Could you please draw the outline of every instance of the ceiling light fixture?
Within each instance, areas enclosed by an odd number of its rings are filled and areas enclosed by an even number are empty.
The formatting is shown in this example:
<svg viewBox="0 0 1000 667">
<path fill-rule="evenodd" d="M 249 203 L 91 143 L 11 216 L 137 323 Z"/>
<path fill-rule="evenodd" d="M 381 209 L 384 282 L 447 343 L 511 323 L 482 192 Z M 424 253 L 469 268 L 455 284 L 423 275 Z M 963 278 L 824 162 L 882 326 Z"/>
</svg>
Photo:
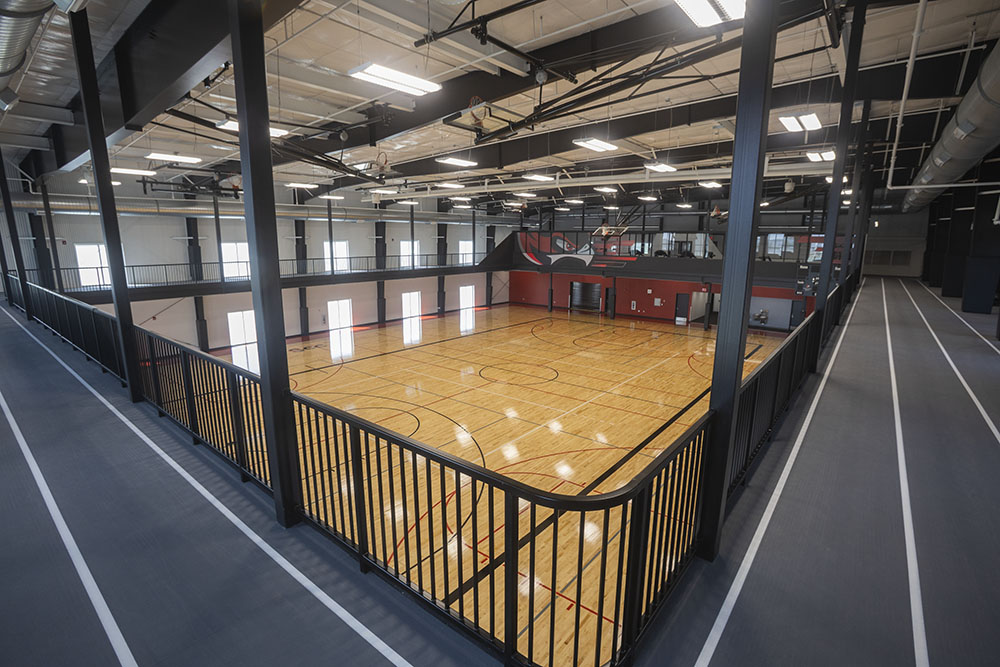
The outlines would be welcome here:
<svg viewBox="0 0 1000 667">
<path fill-rule="evenodd" d="M 812 131 L 822 129 L 822 124 L 815 112 L 798 116 L 798 120 L 805 129 Z"/>
<path fill-rule="evenodd" d="M 514 193 L 514 196 L 525 198 L 532 198 L 537 197 L 537 194 L 529 192 L 516 192 L 518 193 Z"/>
<path fill-rule="evenodd" d="M 388 195 L 393 195 L 398 193 L 398 189 L 388 188 L 378 188 L 368 191 L 373 194 Z"/>
<path fill-rule="evenodd" d="M 619 207 L 614 205 L 605 205 L 603 208 L 606 210 L 619 210 Z"/>
<path fill-rule="evenodd" d="M 461 184 L 452 182 L 443 182 L 439 183 L 435 183 L 435 187 L 447 189 L 462 189 L 466 186 Z"/>
<path fill-rule="evenodd" d="M 441 85 L 433 82 L 373 63 L 367 63 L 350 71 L 349 75 L 355 78 L 413 95 L 420 96 L 441 90 Z"/>
<path fill-rule="evenodd" d="M 831 161 L 835 160 L 836 156 L 835 151 L 831 150 L 829 151 L 825 151 L 821 153 L 821 157 L 823 161 Z"/>
<path fill-rule="evenodd" d="M 554 177 L 543 174 L 532 173 L 523 175 L 522 178 L 529 180 L 541 182 L 545 182 L 554 181 Z"/>
<path fill-rule="evenodd" d="M 339 195 L 335 195 L 325 194 L 323 195 L 319 195 L 318 199 L 333 200 L 342 200 L 346 197 Z"/>
<path fill-rule="evenodd" d="M 291 182 L 284 185 L 288 188 L 301 189 L 305 189 L 309 190 L 318 188 L 317 184 L 297 182 Z"/>
<path fill-rule="evenodd" d="M 815 152 L 806 152 L 806 156 L 810 162 L 819 162 L 824 161 L 822 157 L 819 153 Z"/>
<path fill-rule="evenodd" d="M 236 132 L 240 131 L 238 121 L 231 119 L 225 119 L 216 123 L 216 128 Z M 270 127 L 269 132 L 270 136 L 275 138 L 284 136 L 290 133 L 288 132 L 290 131 L 279 128 Z"/>
<path fill-rule="evenodd" d="M 465 167 L 475 167 L 478 163 L 474 161 L 448 156 L 450 157 L 441 157 L 435 158 L 435 161 L 442 164 L 447 164 L 452 166 Z"/>
<path fill-rule="evenodd" d="M 564 212 L 568 212 L 572 210 L 568 207 L 555 207 L 554 211 Z"/>
<path fill-rule="evenodd" d="M 658 201 L 658 197 L 650 195 L 641 195 L 637 197 L 638 200 L 646 202 Z"/>
<path fill-rule="evenodd" d="M 202 162 L 202 158 L 188 156 L 167 154 L 155 152 L 151 152 L 144 157 L 147 159 L 152 160 L 181 163 L 192 164 L 196 164 Z"/>
<path fill-rule="evenodd" d="M 788 132 L 801 132 L 805 129 L 794 116 L 780 116 L 779 120 Z"/>
<path fill-rule="evenodd" d="M 419 202 L 412 200 L 402 200 L 395 202 L 397 204 L 410 206 L 414 206 L 418 205 Z"/>
<path fill-rule="evenodd" d="M 615 193 L 618 191 L 617 188 L 604 186 L 599 186 L 594 188 L 595 191 L 603 193 Z"/>
<path fill-rule="evenodd" d="M 699 181 L 698 185 L 702 187 L 714 189 L 721 188 L 722 184 L 716 181 Z"/>
<path fill-rule="evenodd" d="M 576 205 L 580 205 L 584 204 L 584 200 L 574 199 L 567 199 L 563 201 L 568 204 Z"/>
<path fill-rule="evenodd" d="M 578 146 L 597 152 L 604 152 L 617 150 L 617 146 L 613 144 L 594 138 L 573 139 L 573 143 Z"/>
<path fill-rule="evenodd" d="M 466 204 L 457 204 L 453 206 L 453 208 L 460 209 L 470 209 L 474 208 L 470 205 Z"/>
<path fill-rule="evenodd" d="M 79 179 L 78 183 L 83 184 L 89 184 L 89 183 L 86 178 L 82 178 L 80 179 Z M 122 182 L 118 181 L 111 181 L 112 186 L 120 186 Z"/>
<path fill-rule="evenodd" d="M 708 0 L 675 0 L 677 5 L 683 10 L 697 27 L 708 27 L 727 21 L 743 19 L 745 14 L 745 0 L 715 0 L 722 11 L 721 15 Z"/>
<path fill-rule="evenodd" d="M 677 171 L 676 167 L 670 165 L 662 162 L 649 162 L 644 165 L 645 168 L 649 170 L 661 173 L 669 172 L 673 172 Z"/>
<path fill-rule="evenodd" d="M 116 167 L 112 167 L 109 172 L 113 173 L 134 175 L 147 176 L 156 176 L 158 172 L 151 170 L 137 169 Z"/>
<path fill-rule="evenodd" d="M 452 201 L 468 202 L 471 201 L 471 197 L 457 196 L 453 196 L 448 198 Z"/>
<path fill-rule="evenodd" d="M 848 206 L 849 207 L 851 203 L 850 200 L 843 200 L 842 203 L 844 206 Z"/>
<path fill-rule="evenodd" d="M 762 201 L 760 204 L 760 207 L 766 207 L 770 205 L 770 203 L 766 201 Z"/>
<path fill-rule="evenodd" d="M 693 205 L 689 203 L 679 203 L 675 205 L 679 208 L 686 209 L 690 209 L 694 206 Z"/>
</svg>

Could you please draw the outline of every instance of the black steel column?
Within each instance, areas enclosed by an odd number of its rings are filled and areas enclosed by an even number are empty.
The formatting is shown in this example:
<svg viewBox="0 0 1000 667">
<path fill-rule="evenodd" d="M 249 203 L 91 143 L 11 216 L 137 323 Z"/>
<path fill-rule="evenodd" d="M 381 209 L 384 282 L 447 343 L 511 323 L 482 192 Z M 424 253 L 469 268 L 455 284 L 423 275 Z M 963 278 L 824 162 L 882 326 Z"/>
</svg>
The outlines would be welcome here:
<svg viewBox="0 0 1000 667">
<path fill-rule="evenodd" d="M 972 236 L 972 230 L 976 213 L 977 195 L 975 188 L 957 188 L 953 193 L 954 206 L 951 213 L 951 222 L 948 229 L 947 243 L 943 263 L 941 294 L 946 297 L 961 297 Z"/>
<path fill-rule="evenodd" d="M 80 83 L 80 94 L 85 120 L 99 210 L 108 260 L 112 296 L 121 340 L 125 380 L 129 388 L 132 402 L 142 401 L 132 312 L 126 278 L 123 251 L 110 172 L 110 165 L 88 17 L 86 8 L 69 14 L 74 52 Z"/>
<path fill-rule="evenodd" d="M 376 269 L 381 271 L 386 269 L 387 244 L 386 239 L 386 223 L 383 221 L 376 221 L 374 225 L 375 235 L 375 247 Z"/>
<path fill-rule="evenodd" d="M 1000 215 L 1000 198 L 995 187 L 986 186 L 977 192 L 976 205 L 965 264 L 965 275 L 962 287 L 962 312 L 990 313 L 1000 284 L 1000 222 L 994 222 Z M 1000 163 L 991 162 L 982 164 L 979 175 L 981 182 L 995 182 L 1000 176 Z"/>
<path fill-rule="evenodd" d="M 30 302 L 27 277 L 24 264 L 19 231 L 18 231 L 11 199 L 9 185 L 4 166 L 2 152 L 0 152 L 0 193 L 2 193 L 3 204 L 18 280 L 21 289 L 22 301 L 26 316 L 29 320 L 33 319 L 33 309 Z"/>
<path fill-rule="evenodd" d="M 736 407 L 741 380 L 753 276 L 754 259 L 770 103 L 777 25 L 777 4 L 769 0 L 749 0 L 743 29 L 732 174 L 729 223 L 723 262 L 722 294 L 713 371 L 710 409 L 715 412 L 705 453 L 705 492 L 699 551 L 701 557 L 711 560 L 718 554 L 726 507 L 732 443 L 736 428 Z"/>
<path fill-rule="evenodd" d="M 410 269 L 416 268 L 414 243 L 415 241 L 415 217 L 414 206 L 409 206 L 409 213 L 410 217 L 409 222 L 410 248 Z"/>
<path fill-rule="evenodd" d="M 448 225 L 440 222 L 437 226 L 437 263 L 438 267 L 443 267 L 447 265 L 448 241 Z M 445 275 L 439 274 L 437 278 L 437 290 L 438 316 L 445 315 L 446 307 Z"/>
<path fill-rule="evenodd" d="M 306 242 L 305 220 L 294 220 L 294 224 L 296 271 L 296 275 L 304 275 L 309 273 L 308 260 L 308 250 Z M 309 334 L 309 314 L 306 287 L 299 287 L 298 294 L 300 335 L 304 337 Z M 300 203 L 297 191 L 295 197 L 296 203 Z M 331 264 L 333 262 L 331 244 Z"/>
<path fill-rule="evenodd" d="M 333 250 L 334 242 L 333 231 L 332 208 L 332 200 L 327 199 L 327 238 L 330 265 L 329 272 L 332 275 L 335 271 L 334 251 Z M 348 258 L 348 270 L 350 270 L 350 258 Z"/>
<path fill-rule="evenodd" d="M 550 268 L 549 273 L 549 280 L 547 300 L 547 308 L 548 312 L 552 312 L 553 310 L 554 291 L 553 284 L 553 274 Z"/>
<path fill-rule="evenodd" d="M 39 284 L 52 290 L 54 285 L 50 253 L 47 244 L 43 219 L 33 213 L 29 213 L 28 216 L 31 233 L 33 240 L 33 248 Z"/>
<path fill-rule="evenodd" d="M 2 272 L 1 278 L 5 295 L 8 306 L 11 305 L 11 296 L 8 272 L 9 271 L 2 233 L 0 233 L 0 272 Z"/>
<path fill-rule="evenodd" d="M 476 211 L 472 209 L 471 216 L 472 240 L 473 264 L 477 263 L 476 260 L 477 243 L 476 236 Z"/>
<path fill-rule="evenodd" d="M 290 392 L 282 301 L 269 126 L 261 0 L 228 0 L 238 116 L 246 221 L 251 269 L 250 274 L 260 362 L 261 409 L 263 413 L 270 471 L 277 518 L 282 525 L 289 526 L 299 521 L 297 507 L 301 505 L 301 485 L 292 400 Z"/>
<path fill-rule="evenodd" d="M 383 325 L 387 322 L 385 288 L 385 281 L 381 280 L 376 283 L 377 292 L 376 296 L 377 314 L 377 319 L 378 323 Z"/>
<path fill-rule="evenodd" d="M 49 237 L 51 241 L 52 264 L 55 277 L 55 285 L 60 293 L 64 291 L 63 278 L 60 264 L 57 239 L 55 233 L 53 220 L 47 186 L 44 180 L 40 180 L 40 190 L 42 198 L 44 215 Z"/>
<path fill-rule="evenodd" d="M 868 0 L 858 0 L 855 4 L 852 18 L 844 84 L 842 92 L 839 122 L 835 149 L 836 155 L 832 177 L 827 200 L 827 212 L 825 224 L 824 246 L 820 269 L 818 290 L 816 296 L 816 316 L 820 323 L 824 321 L 825 308 L 830 290 L 830 282 L 832 277 L 833 257 L 835 250 L 844 173 L 852 122 L 852 118 L 861 46 L 863 37 Z M 815 336 L 814 348 L 809 351 L 810 368 L 815 370 L 823 336 Z M 845 270 L 841 261 L 841 271 Z"/>
<path fill-rule="evenodd" d="M 200 350 L 206 352 L 210 349 L 207 325 L 207 321 L 205 316 L 204 303 L 204 297 L 200 296 L 194 296 L 195 321 L 196 327 L 197 344 Z"/>
<path fill-rule="evenodd" d="M 861 121 L 857 129 L 855 147 L 855 158 L 852 176 L 850 202 L 847 230 L 845 237 L 845 249 L 842 253 L 842 267 L 839 278 L 839 284 L 843 286 L 849 274 L 853 272 L 852 262 L 857 253 L 859 237 L 858 231 L 860 216 L 857 211 L 860 205 L 862 183 L 861 178 L 864 169 L 865 147 L 867 143 L 867 134 L 871 105 L 871 100 L 867 98 L 864 102 Z"/>
<path fill-rule="evenodd" d="M 216 238 L 218 270 L 220 283 L 225 281 L 225 274 L 223 262 L 221 219 L 219 208 L 218 196 L 213 194 L 213 202 L 214 222 Z"/>
<path fill-rule="evenodd" d="M 495 238 L 496 238 L 496 225 L 487 225 L 485 241 L 486 245 L 486 256 L 494 251 L 496 246 Z M 493 271 L 486 272 L 486 286 L 485 303 L 486 307 L 492 307 L 493 301 Z"/>
<path fill-rule="evenodd" d="M 189 268 L 189 274 L 192 280 L 199 281 L 203 280 L 203 265 L 202 250 L 200 246 L 199 227 L 199 222 L 197 217 L 189 217 L 185 219 L 185 231 L 187 238 L 187 248 Z"/>
</svg>

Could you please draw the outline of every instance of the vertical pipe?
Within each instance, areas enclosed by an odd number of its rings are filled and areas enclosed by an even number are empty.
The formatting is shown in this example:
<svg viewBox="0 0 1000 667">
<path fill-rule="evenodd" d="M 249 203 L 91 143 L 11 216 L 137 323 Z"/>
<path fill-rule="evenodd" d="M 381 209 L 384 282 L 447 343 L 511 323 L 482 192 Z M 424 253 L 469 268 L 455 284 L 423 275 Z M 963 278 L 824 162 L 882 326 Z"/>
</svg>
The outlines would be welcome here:
<svg viewBox="0 0 1000 667">
<path fill-rule="evenodd" d="M 133 328 L 133 319 L 127 285 L 122 244 L 110 174 L 110 165 L 88 17 L 86 8 L 69 14 L 73 46 L 80 86 L 80 96 L 83 109 L 99 208 L 108 259 L 112 296 L 115 307 L 124 363 L 124 378 L 129 388 L 132 402 L 142 401 L 138 368 L 136 343 Z"/>
<path fill-rule="evenodd" d="M 269 124 L 262 11 L 260 0 L 228 0 L 238 115 L 241 166 L 244 182 L 245 219 L 247 227 L 251 267 L 250 277 L 260 360 L 261 407 L 264 419 L 265 435 L 277 520 L 286 527 L 299 521 L 296 507 L 301 506 L 301 484 L 298 461 L 298 451 L 288 370 L 280 276 Z"/>
<path fill-rule="evenodd" d="M 722 294 L 712 377 L 710 407 L 715 413 L 705 453 L 705 485 L 699 556 L 712 561 L 718 554 L 728 494 L 731 448 L 737 425 L 736 413 L 741 382 L 754 267 L 755 241 L 757 233 L 772 83 L 777 26 L 777 4 L 769 0 L 749 0 L 743 32 L 735 134 L 729 224 L 723 261 Z"/>
</svg>

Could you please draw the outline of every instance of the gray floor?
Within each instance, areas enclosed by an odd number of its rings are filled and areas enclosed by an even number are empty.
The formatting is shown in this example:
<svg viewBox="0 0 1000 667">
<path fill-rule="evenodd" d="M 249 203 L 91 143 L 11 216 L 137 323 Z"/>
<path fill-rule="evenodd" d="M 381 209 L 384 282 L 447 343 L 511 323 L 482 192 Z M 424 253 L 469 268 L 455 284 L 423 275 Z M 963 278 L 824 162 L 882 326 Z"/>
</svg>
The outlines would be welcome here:
<svg viewBox="0 0 1000 667">
<path fill-rule="evenodd" d="M 994 665 L 1000 648 L 1000 572 L 994 565 L 1000 552 L 1000 445 L 897 280 L 870 279 L 862 291 L 817 409 L 709 664 L 714 665 L 913 665 L 914 648 L 885 321 L 887 310 L 891 330 L 928 650 L 931 665 Z M 386 659 L 255 546 L 10 319 L 0 313 L 0 387 L 125 638 L 140 665 L 386 664 Z M 496 664 L 491 656 L 373 575 L 361 575 L 350 556 L 308 527 L 278 528 L 268 500 L 205 450 L 193 446 L 147 405 L 131 405 L 117 382 L 35 324 L 30 329 L 251 528 L 390 647 L 414 665 Z M 116 658 L 5 419 L 0 419 L 0 594 L 0 654 L 4 665 L 115 664 Z M 729 517 L 721 554 L 712 564 L 697 560 L 646 636 L 636 662 L 641 665 L 695 665 L 787 461 L 821 376 L 813 375 L 794 404 Z M 914 280 L 905 284 L 990 420 L 1000 425 L 1000 355 Z M 990 340 L 996 316 L 962 315 Z M 824 368 L 834 345 L 824 352 Z"/>
</svg>

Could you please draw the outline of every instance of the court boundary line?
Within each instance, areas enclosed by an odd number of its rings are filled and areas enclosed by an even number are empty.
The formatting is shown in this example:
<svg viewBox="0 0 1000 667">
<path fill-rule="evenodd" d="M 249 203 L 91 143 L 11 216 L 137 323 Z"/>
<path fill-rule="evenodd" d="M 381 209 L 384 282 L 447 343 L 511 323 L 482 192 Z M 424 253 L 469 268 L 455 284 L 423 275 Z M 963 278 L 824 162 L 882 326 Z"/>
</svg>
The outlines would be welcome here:
<svg viewBox="0 0 1000 667">
<path fill-rule="evenodd" d="M 749 573 L 791 472 L 838 356 L 847 331 L 852 320 L 866 281 L 865 278 L 854 298 L 854 302 L 841 330 L 836 344 L 828 361 L 819 385 L 806 414 L 784 466 L 725 598 L 695 663 L 695 667 L 708 667 L 714 655 Z"/>
<path fill-rule="evenodd" d="M 902 510 L 911 620 L 911 628 L 916 667 L 929 667 L 929 659 L 924 616 L 911 501 L 906 463 L 900 404 L 891 337 L 889 316 L 884 277 L 881 283 L 892 396 L 897 461 L 900 489 L 901 510 Z"/>
<path fill-rule="evenodd" d="M 0 407 L 19 447 L 46 508 L 72 563 L 115 654 L 122 667 L 137 667 L 137 663 L 126 640 L 83 555 L 21 430 L 1 390 L 0 393 Z"/>
<path fill-rule="evenodd" d="M 376 634 L 316 584 L 230 509 L 190 473 L 160 447 L 61 358 L 3 308 L 4 314 L 9 318 L 52 357 L 89 392 L 213 507 L 258 548 L 317 600 L 384 657 L 389 662 L 397 667 L 412 667 L 411 663 L 400 655 Z"/>
<path fill-rule="evenodd" d="M 1000 356 L 1000 349 L 980 332 L 976 329 L 964 318 L 960 315 L 938 296 L 928 287 L 921 281 L 917 281 L 922 287 L 946 308 L 967 327 L 988 345 L 995 352 Z"/>
</svg>

